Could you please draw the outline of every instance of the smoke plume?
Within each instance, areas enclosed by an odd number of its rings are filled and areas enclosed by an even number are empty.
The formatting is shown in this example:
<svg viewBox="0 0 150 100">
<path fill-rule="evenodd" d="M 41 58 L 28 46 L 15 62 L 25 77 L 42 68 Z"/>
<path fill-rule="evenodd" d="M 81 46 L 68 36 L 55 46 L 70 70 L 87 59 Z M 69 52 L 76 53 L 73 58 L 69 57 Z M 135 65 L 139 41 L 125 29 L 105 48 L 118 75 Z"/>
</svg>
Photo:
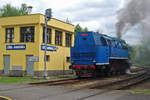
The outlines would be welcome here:
<svg viewBox="0 0 150 100">
<path fill-rule="evenodd" d="M 138 25 L 142 26 L 136 31 L 139 31 L 137 34 L 140 33 L 141 31 L 141 45 L 134 46 L 135 53 L 133 53 L 134 55 L 131 60 L 133 59 L 132 63 L 135 64 L 147 66 L 150 66 L 150 0 L 128 0 L 128 1 L 124 8 L 120 9 L 118 12 L 118 23 L 116 25 L 117 30 L 117 34 L 118 38 L 121 38 L 122 36 L 123 35 L 134 26 L 138 24 Z M 133 33 L 135 34 L 136 36 L 136 33 Z"/>
<path fill-rule="evenodd" d="M 127 0 L 128 2 L 125 6 L 125 7 L 119 10 L 118 13 L 118 21 L 116 25 L 117 31 L 117 37 L 120 38 L 121 38 L 123 34 L 124 34 L 134 26 L 138 24 L 141 24 L 142 28 L 142 34 L 144 38 L 146 37 L 147 39 L 147 36 L 150 37 L 150 33 L 149 35 L 150 29 L 150 24 L 149 26 L 150 18 L 150 0 Z"/>
</svg>

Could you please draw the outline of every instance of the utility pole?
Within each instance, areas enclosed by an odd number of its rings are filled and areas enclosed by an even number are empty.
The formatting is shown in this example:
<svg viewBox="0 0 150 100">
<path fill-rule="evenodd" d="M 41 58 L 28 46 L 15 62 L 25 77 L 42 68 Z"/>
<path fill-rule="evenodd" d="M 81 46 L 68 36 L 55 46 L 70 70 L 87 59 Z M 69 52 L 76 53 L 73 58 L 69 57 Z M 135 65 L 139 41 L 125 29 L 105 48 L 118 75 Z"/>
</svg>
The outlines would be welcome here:
<svg viewBox="0 0 150 100">
<path fill-rule="evenodd" d="M 45 14 L 45 34 L 44 32 L 45 36 L 45 40 L 44 38 L 45 42 L 45 46 L 44 57 L 44 78 L 47 79 L 48 77 L 47 68 L 46 64 L 47 60 L 47 22 L 51 20 L 52 14 L 51 7 L 50 9 L 46 9 Z"/>
</svg>

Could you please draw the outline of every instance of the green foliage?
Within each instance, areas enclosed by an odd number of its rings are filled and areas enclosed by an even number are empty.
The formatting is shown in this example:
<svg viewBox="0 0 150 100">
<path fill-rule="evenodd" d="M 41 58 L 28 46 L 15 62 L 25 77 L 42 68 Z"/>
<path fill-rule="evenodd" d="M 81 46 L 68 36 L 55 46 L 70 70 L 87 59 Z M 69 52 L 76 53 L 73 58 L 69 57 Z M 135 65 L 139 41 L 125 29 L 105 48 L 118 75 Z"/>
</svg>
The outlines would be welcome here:
<svg viewBox="0 0 150 100">
<path fill-rule="evenodd" d="M 150 95 L 150 90 L 135 90 L 131 92 L 134 94 L 141 94 Z"/>
<path fill-rule="evenodd" d="M 132 52 L 129 52 L 130 58 L 130 60 L 133 64 L 135 60 L 136 50 L 136 46 L 132 46 Z"/>
<path fill-rule="evenodd" d="M 0 7 L 0 17 L 5 17 L 12 16 L 16 16 L 27 15 L 28 14 L 27 9 L 27 5 L 26 4 L 22 4 L 20 8 L 18 8 L 14 7 L 9 4 L 4 5 L 1 9 Z"/>
<path fill-rule="evenodd" d="M 80 32 L 83 30 L 81 26 L 78 24 L 75 26 L 75 33 Z"/>
<path fill-rule="evenodd" d="M 28 13 L 27 9 L 27 5 L 26 4 L 22 4 L 20 9 L 19 10 L 20 15 L 27 15 Z"/>
<path fill-rule="evenodd" d="M 31 82 L 40 81 L 38 79 L 34 79 L 30 77 L 4 77 L 0 78 L 0 83 L 20 83 L 27 82 Z"/>
<path fill-rule="evenodd" d="M 13 7 L 9 4 L 8 4 L 4 6 L 2 6 L 4 7 L 0 9 L 0 10 L 1 15 L 0 13 L 1 17 L 14 16 L 19 16 L 19 10 L 18 12 L 17 8 Z"/>
<path fill-rule="evenodd" d="M 131 54 L 131 62 L 136 65 L 143 66 L 150 66 L 150 44 L 149 46 L 150 42 L 150 39 L 149 41 L 145 41 L 141 43 L 143 44 L 136 46 L 133 47 L 133 52 Z"/>
<path fill-rule="evenodd" d="M 47 79 L 42 78 L 38 78 L 26 77 L 0 77 L 0 83 L 21 83 L 30 82 L 34 82 L 47 81 Z M 57 80 L 61 80 L 70 78 L 74 78 L 77 76 L 73 75 L 59 75 L 61 76 L 51 77 L 48 79 L 50 81 Z"/>
<path fill-rule="evenodd" d="M 83 30 L 83 32 L 88 32 L 88 28 L 86 26 Z"/>
<path fill-rule="evenodd" d="M 75 27 L 75 39 L 78 32 L 82 32 L 83 29 L 82 28 L 78 23 Z"/>
<path fill-rule="evenodd" d="M 78 24 L 75 26 L 75 36 L 76 38 L 76 34 L 79 32 L 88 32 L 88 28 L 87 27 L 83 28 Z"/>
</svg>

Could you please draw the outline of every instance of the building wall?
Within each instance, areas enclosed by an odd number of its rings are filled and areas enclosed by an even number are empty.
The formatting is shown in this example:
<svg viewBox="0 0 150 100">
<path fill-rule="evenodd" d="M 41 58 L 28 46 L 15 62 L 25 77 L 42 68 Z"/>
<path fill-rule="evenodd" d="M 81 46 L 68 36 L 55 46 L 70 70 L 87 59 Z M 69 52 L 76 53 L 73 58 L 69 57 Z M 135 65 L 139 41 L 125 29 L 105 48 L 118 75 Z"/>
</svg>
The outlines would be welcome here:
<svg viewBox="0 0 150 100">
<path fill-rule="evenodd" d="M 47 51 L 47 55 L 51 56 L 50 57 L 50 59 L 51 60 L 47 61 L 47 70 L 61 70 L 66 69 L 64 70 L 69 70 L 69 67 L 70 63 L 66 62 L 66 57 L 70 57 L 70 47 L 66 47 L 65 44 L 65 40 L 64 42 L 65 38 L 65 33 L 67 32 L 63 32 L 62 39 L 63 37 L 63 42 L 62 44 L 64 45 L 60 46 L 56 46 L 55 43 L 55 30 L 54 28 L 50 28 L 52 29 L 52 38 L 53 36 L 52 40 L 52 44 L 48 44 L 48 46 L 52 46 L 56 47 L 56 51 Z M 43 61 L 44 57 L 44 51 L 42 50 L 40 50 L 39 55 L 40 60 L 39 65 L 39 70 L 44 70 L 44 59 Z M 41 45 L 44 45 L 44 42 L 43 44 L 41 39 Z"/>
<path fill-rule="evenodd" d="M 0 53 L 0 70 L 4 70 L 4 55 L 10 55 L 10 70 L 12 70 L 12 66 L 22 66 L 23 71 L 26 71 L 27 67 L 27 63 L 26 56 L 29 55 L 38 56 L 39 58 L 39 62 L 34 62 L 34 71 L 38 71 L 40 72 L 44 71 L 44 52 L 45 51 L 41 50 L 41 45 L 45 45 L 43 43 L 43 35 L 44 19 L 44 15 L 40 14 L 36 14 L 34 15 L 20 16 L 12 17 L 0 18 Z M 47 51 L 47 55 L 50 55 L 50 59 L 47 63 L 47 70 L 55 71 L 58 70 L 69 70 L 69 67 L 70 63 L 68 62 L 66 62 L 66 57 L 69 57 L 70 55 L 70 47 L 66 47 L 65 44 L 65 33 L 68 32 L 71 34 L 72 34 L 72 45 L 75 45 L 73 44 L 74 38 L 74 27 L 72 24 L 68 24 L 59 20 L 55 19 L 53 19 L 49 22 L 48 23 L 48 27 L 52 29 L 52 43 L 47 45 L 56 47 L 58 49 L 55 51 Z M 33 43 L 25 43 L 27 42 L 21 43 L 20 40 L 20 27 L 24 27 L 22 26 L 34 26 L 35 28 L 34 39 L 35 39 Z M 10 28 L 13 27 L 14 29 L 14 43 L 5 43 L 5 28 Z M 59 30 L 63 32 L 62 39 L 63 41 L 62 46 L 56 46 L 55 43 L 55 29 Z M 6 50 L 6 45 L 15 45 L 17 44 L 26 44 L 26 50 Z"/>
<path fill-rule="evenodd" d="M 66 62 L 66 57 L 70 57 L 70 47 L 66 47 L 65 44 L 65 35 L 67 32 L 72 34 L 72 47 L 74 44 L 74 26 L 70 24 L 66 24 L 66 23 L 56 19 L 50 19 L 52 20 L 48 22 L 48 28 L 51 28 L 52 33 L 51 36 L 52 34 L 52 39 L 51 44 L 47 44 L 50 46 L 54 46 L 58 49 L 55 51 L 47 51 L 47 55 L 50 55 L 50 61 L 47 62 L 47 70 L 69 70 L 69 67 L 70 63 L 68 62 Z M 59 30 L 62 31 L 62 46 L 59 46 L 55 45 L 55 30 Z M 40 50 L 39 54 L 39 58 L 40 62 L 39 63 L 39 67 L 38 71 L 43 71 L 44 69 L 44 51 Z M 41 16 L 40 19 L 41 29 L 39 30 L 43 30 L 44 24 L 44 17 L 43 15 L 39 15 Z M 43 39 L 44 38 L 40 38 L 40 45 L 44 45 L 43 40 Z M 42 37 L 43 34 L 39 34 L 42 35 L 39 37 Z"/>
<path fill-rule="evenodd" d="M 2 56 L 6 55 L 10 55 L 10 70 L 12 70 L 12 66 L 22 66 L 22 69 L 25 70 L 26 70 L 26 55 L 31 55 L 38 56 L 39 54 L 39 35 L 37 35 L 39 31 L 38 25 L 32 25 L 32 26 L 35 26 L 35 42 L 33 43 L 20 43 L 20 26 L 15 26 L 11 25 L 13 26 L 5 26 L 0 29 L 0 34 L 1 32 L 0 37 L 1 37 L 0 41 L 1 39 L 0 46 L 1 44 L 0 49 L 1 53 L 0 58 L 0 69 L 3 70 L 4 68 L 4 57 Z M 5 43 L 5 28 L 9 28 L 10 27 L 14 27 L 14 43 Z M 6 45 L 16 45 L 18 44 L 26 44 L 26 50 L 6 50 Z M 35 70 L 38 70 L 38 62 L 35 62 Z M 24 25 L 27 26 L 28 26 L 28 25 Z M 22 26 L 24 26 L 23 24 Z M 31 25 L 29 25 L 30 27 Z"/>
</svg>

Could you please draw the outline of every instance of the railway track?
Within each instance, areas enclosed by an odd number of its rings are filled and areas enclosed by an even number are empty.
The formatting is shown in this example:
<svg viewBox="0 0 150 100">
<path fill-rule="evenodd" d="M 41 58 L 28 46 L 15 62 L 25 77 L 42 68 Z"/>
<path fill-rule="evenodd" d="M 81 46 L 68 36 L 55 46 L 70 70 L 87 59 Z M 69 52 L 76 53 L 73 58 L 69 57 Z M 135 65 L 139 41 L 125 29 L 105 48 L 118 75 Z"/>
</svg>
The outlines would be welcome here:
<svg viewBox="0 0 150 100">
<path fill-rule="evenodd" d="M 118 76 L 104 77 L 92 79 L 88 79 L 84 81 L 80 81 L 79 83 L 71 84 L 67 85 L 69 84 L 65 84 L 65 86 L 71 87 L 72 89 L 72 87 L 77 88 L 82 88 L 80 89 L 85 88 L 94 89 L 95 88 L 96 89 L 98 87 L 106 87 L 110 85 L 119 83 L 121 81 L 127 81 L 133 79 L 137 77 L 139 77 L 144 74 L 144 70 L 142 69 L 134 71 L 134 73 L 135 74 L 129 74 Z M 135 72 L 138 72 L 137 75 Z"/>
<path fill-rule="evenodd" d="M 83 84 L 87 82 L 91 82 L 98 81 L 98 83 L 92 85 L 86 86 L 84 87 L 84 86 L 80 88 L 88 88 L 87 87 L 92 89 L 100 87 L 104 87 L 114 84 L 120 83 L 122 81 L 127 81 L 131 79 L 133 79 L 140 76 L 141 75 L 143 74 L 138 74 L 140 75 L 134 75 L 131 77 L 127 79 L 113 82 L 107 83 L 100 85 L 98 84 L 102 82 L 100 81 L 104 79 L 102 78 L 95 78 L 97 79 L 89 78 L 84 78 L 82 79 L 74 78 L 59 80 L 51 81 L 47 81 L 32 83 L 28 83 L 31 85 L 40 85 L 53 86 L 54 84 L 54 86 L 58 85 L 63 86 L 68 86 L 66 85 L 70 86 L 80 84 L 80 83 Z M 144 69 L 137 69 L 139 70 L 135 70 L 134 72 L 142 71 Z"/>
<path fill-rule="evenodd" d="M 98 95 L 108 92 L 115 90 L 120 90 L 128 88 L 131 86 L 135 85 L 144 81 L 145 80 L 149 79 L 150 77 L 150 69 L 145 69 L 141 68 L 139 69 L 133 70 L 134 74 L 135 72 L 139 72 L 141 73 L 135 74 L 130 76 L 130 75 L 125 78 L 123 78 L 120 80 L 107 81 L 105 81 L 105 78 L 93 79 L 81 79 L 75 78 L 60 80 L 52 81 L 48 81 L 33 83 L 29 83 L 32 85 L 38 85 L 55 86 L 55 85 L 66 86 L 77 85 L 77 87 L 79 86 L 76 84 L 85 84 L 87 82 L 91 82 L 98 81 L 94 84 L 87 85 L 82 87 L 82 85 L 80 88 L 75 88 L 75 89 L 68 92 L 72 92 L 79 91 L 82 89 L 88 89 L 86 88 L 93 89 L 101 89 L 102 91 L 97 93 L 86 96 L 78 99 L 78 100 L 82 100 Z M 103 81 L 104 83 L 101 82 Z M 109 80 L 109 78 L 107 79 Z"/>
<path fill-rule="evenodd" d="M 44 81 L 40 82 L 28 83 L 31 85 L 54 85 L 65 84 L 66 82 L 70 82 L 70 83 L 74 81 L 78 81 L 80 79 L 76 78 L 71 78 L 67 79 L 60 80 L 48 81 Z"/>
<path fill-rule="evenodd" d="M 82 83 L 83 81 L 83 83 L 86 82 L 91 81 L 96 79 L 90 78 L 81 78 L 83 79 L 75 78 L 71 78 L 69 79 L 58 80 L 52 81 L 46 81 L 40 82 L 28 83 L 31 85 L 38 85 L 51 86 L 58 86 L 56 85 L 64 86 L 76 84 Z"/>
<path fill-rule="evenodd" d="M 104 84 L 102 87 L 102 85 L 100 86 L 96 85 L 98 86 L 90 87 L 90 89 L 102 89 L 103 91 L 93 94 L 77 99 L 80 100 L 85 100 L 85 99 L 93 97 L 98 95 L 103 94 L 107 92 L 109 92 L 115 90 L 119 90 L 126 89 L 132 86 L 140 83 L 148 79 L 150 79 L 150 69 L 146 69 L 146 71 L 144 73 L 131 78 L 126 79 L 114 82 L 108 84 Z"/>
<path fill-rule="evenodd" d="M 149 79 L 150 79 L 150 69 L 148 70 L 144 73 L 144 74 L 139 77 L 136 78 L 132 80 L 127 81 L 129 82 L 124 83 L 124 85 L 122 84 L 123 85 L 119 88 L 117 89 L 120 90 L 127 89 L 132 86 L 135 85 L 136 85 L 145 81 Z"/>
<path fill-rule="evenodd" d="M 135 69 L 131 69 L 131 72 L 133 73 L 144 70 L 146 69 L 143 67 L 139 67 Z"/>
<path fill-rule="evenodd" d="M 134 77 L 122 80 L 114 82 L 108 84 L 100 85 L 102 86 L 96 85 L 98 86 L 93 86 L 89 89 L 95 89 L 110 90 L 119 90 L 124 89 L 129 87 L 140 83 L 144 81 L 145 80 L 149 79 L 150 77 L 150 76 L 147 75 L 150 75 L 150 74 L 144 73 L 145 74 L 138 75 Z"/>
<path fill-rule="evenodd" d="M 127 85 L 132 84 L 132 82 L 136 80 L 142 78 L 140 79 L 147 78 L 146 76 L 149 76 L 147 74 L 147 70 L 146 72 L 132 76 L 128 78 L 122 79 L 117 81 L 111 82 L 105 84 L 99 85 L 99 83 L 96 84 L 90 87 L 89 85 L 90 89 L 109 89 L 110 91 L 110 87 L 111 87 L 115 86 L 113 85 L 118 86 L 124 83 L 127 83 Z M 137 81 L 141 81 L 143 80 L 139 80 Z M 144 76 L 145 76 L 145 77 L 144 78 Z M 130 83 L 130 81 L 131 81 L 131 82 Z M 114 89 L 113 88 L 113 90 L 114 90 Z"/>
<path fill-rule="evenodd" d="M 70 80 L 60 81 L 56 82 L 46 84 L 49 86 L 56 85 L 54 86 L 59 85 L 74 84 L 82 81 L 85 81 L 85 79 L 81 80 L 82 79 L 74 79 Z"/>
</svg>

